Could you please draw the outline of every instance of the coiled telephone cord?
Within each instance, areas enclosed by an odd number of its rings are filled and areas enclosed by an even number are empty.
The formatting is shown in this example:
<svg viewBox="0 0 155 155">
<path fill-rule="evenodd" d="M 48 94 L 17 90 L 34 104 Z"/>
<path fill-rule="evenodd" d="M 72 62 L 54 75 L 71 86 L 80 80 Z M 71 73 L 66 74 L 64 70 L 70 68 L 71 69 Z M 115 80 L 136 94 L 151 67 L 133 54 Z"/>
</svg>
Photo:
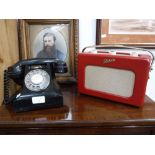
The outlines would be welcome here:
<svg viewBox="0 0 155 155">
<path fill-rule="evenodd" d="M 8 72 L 7 70 L 4 70 L 4 104 L 8 104 L 9 102 L 9 89 L 10 85 L 9 81 Z"/>
</svg>

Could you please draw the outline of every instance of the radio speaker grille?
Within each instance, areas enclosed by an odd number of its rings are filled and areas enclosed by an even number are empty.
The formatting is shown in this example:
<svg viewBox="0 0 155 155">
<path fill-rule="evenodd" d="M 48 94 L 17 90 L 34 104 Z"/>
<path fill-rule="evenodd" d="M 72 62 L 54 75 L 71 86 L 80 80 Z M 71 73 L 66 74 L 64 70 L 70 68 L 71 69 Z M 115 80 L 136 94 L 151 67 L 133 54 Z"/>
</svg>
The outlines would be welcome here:
<svg viewBox="0 0 155 155">
<path fill-rule="evenodd" d="M 92 90 L 98 91 L 111 94 L 120 96 L 125 97 L 130 97 L 132 96 L 135 82 L 135 76 L 134 72 L 127 70 L 112 68 L 106 67 L 92 66 L 90 65 L 85 68 L 85 88 Z"/>
</svg>

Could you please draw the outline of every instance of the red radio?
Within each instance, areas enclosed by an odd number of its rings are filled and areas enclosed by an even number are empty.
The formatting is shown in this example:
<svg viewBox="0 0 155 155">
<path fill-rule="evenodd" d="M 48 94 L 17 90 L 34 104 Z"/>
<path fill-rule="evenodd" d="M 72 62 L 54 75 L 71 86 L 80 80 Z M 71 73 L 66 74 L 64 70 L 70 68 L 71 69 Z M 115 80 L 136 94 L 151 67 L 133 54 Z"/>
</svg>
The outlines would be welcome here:
<svg viewBox="0 0 155 155">
<path fill-rule="evenodd" d="M 90 95 L 107 99 L 136 106 L 141 106 L 143 105 L 146 88 L 148 77 L 149 79 L 149 72 L 154 59 L 153 54 L 148 51 L 150 53 L 144 53 L 138 54 L 138 52 L 131 52 L 133 53 L 125 52 L 106 52 L 102 50 L 96 50 L 96 52 L 84 52 L 85 48 L 84 48 L 83 52 L 78 54 L 78 89 L 80 93 Z M 124 46 L 116 46 L 118 47 L 129 48 L 133 49 L 146 51 L 146 50 L 139 48 Z M 91 47 L 86 47 L 89 48 Z"/>
</svg>

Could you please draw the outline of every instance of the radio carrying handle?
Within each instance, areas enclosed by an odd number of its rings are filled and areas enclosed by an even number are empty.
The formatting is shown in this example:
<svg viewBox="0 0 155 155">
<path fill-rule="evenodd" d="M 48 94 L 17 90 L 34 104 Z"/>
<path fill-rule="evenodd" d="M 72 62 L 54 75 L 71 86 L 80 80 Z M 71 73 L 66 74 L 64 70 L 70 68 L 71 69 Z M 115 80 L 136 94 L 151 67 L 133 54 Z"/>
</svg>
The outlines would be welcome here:
<svg viewBox="0 0 155 155">
<path fill-rule="evenodd" d="M 121 48 L 132 49 L 144 51 L 149 53 L 150 55 L 151 53 L 152 59 L 151 65 L 151 69 L 152 71 L 153 62 L 154 64 L 155 57 L 152 52 L 143 48 L 136 47 L 132 46 L 118 45 L 112 45 L 108 44 L 110 45 L 96 45 L 88 46 L 84 48 L 83 47 L 82 53 L 84 53 L 84 51 L 88 48 L 100 48 L 100 49 L 104 48 L 102 49 L 107 48 Z"/>
</svg>

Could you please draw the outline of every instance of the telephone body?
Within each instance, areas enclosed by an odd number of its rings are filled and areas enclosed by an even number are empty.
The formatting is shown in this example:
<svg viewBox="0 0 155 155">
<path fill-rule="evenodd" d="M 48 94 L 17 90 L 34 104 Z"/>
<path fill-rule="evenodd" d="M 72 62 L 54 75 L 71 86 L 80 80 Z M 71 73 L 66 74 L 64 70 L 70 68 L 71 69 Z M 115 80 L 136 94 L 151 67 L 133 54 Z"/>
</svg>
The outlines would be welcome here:
<svg viewBox="0 0 155 155">
<path fill-rule="evenodd" d="M 66 73 L 67 71 L 67 66 L 65 62 L 58 59 L 44 59 L 40 58 L 42 59 L 30 59 L 17 62 L 16 64 L 10 67 L 6 70 L 4 72 L 4 104 L 9 105 L 7 104 L 12 105 L 13 108 L 15 112 L 19 112 L 32 110 L 45 108 L 54 107 L 58 107 L 63 106 L 63 97 L 58 84 L 57 83 L 55 77 L 55 73 Z M 9 94 L 9 82 L 12 78 L 14 82 L 20 85 L 21 85 L 21 91 L 11 96 Z"/>
</svg>

